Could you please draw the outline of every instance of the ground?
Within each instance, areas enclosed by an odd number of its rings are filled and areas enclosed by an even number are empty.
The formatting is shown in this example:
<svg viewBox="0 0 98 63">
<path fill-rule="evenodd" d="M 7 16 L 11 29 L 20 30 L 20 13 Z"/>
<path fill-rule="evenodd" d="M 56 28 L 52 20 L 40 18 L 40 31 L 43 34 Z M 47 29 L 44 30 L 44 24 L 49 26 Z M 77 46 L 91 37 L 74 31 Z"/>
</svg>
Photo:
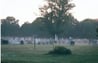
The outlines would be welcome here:
<svg viewBox="0 0 98 63">
<path fill-rule="evenodd" d="M 65 47 L 69 49 L 71 49 L 73 54 L 71 55 L 63 56 L 59 56 L 45 55 L 49 51 L 53 49 L 53 46 L 51 45 L 37 45 L 35 49 L 34 48 L 32 44 L 28 45 L 1 45 L 1 57 L 2 63 L 98 63 L 98 46 L 74 46 L 62 45 Z"/>
</svg>

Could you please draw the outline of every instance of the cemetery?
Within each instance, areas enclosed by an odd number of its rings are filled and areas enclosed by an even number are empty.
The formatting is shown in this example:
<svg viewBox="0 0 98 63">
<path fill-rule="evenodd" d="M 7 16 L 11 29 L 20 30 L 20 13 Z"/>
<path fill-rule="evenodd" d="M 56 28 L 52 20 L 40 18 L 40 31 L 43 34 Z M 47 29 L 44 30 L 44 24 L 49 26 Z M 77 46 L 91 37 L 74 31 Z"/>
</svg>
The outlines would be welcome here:
<svg viewBox="0 0 98 63">
<path fill-rule="evenodd" d="M 1 33 L 1 63 L 98 63 L 98 6 L 98 1 L 96 0 L 92 1 L 94 0 L 7 0 L 1 0 L 2 4 L 1 2 L 2 11 L 0 15 Z"/>
<path fill-rule="evenodd" d="M 41 38 L 27 37 L 1 37 L 1 39 L 9 41 L 8 42 L 8 44 L 21 44 L 21 42 L 24 44 L 34 44 L 34 42 L 37 44 L 44 44 L 42 45 L 48 44 L 52 44 L 53 41 L 54 43 L 54 44 L 58 44 L 59 46 L 59 44 L 72 45 L 70 44 L 75 45 L 98 45 L 98 40 L 96 39 L 77 39 L 63 38 L 56 39 L 50 38 Z M 55 42 L 55 41 L 56 41 L 57 42 Z M 72 42 L 74 43 L 71 43 Z"/>
</svg>

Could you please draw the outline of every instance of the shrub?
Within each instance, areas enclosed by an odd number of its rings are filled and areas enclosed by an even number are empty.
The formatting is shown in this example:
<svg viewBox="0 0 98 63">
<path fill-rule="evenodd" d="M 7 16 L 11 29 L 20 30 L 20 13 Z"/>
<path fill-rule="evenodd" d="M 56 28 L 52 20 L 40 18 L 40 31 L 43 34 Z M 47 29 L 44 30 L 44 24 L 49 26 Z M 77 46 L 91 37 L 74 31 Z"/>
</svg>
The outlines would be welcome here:
<svg viewBox="0 0 98 63">
<path fill-rule="evenodd" d="M 62 46 L 56 46 L 53 50 L 48 52 L 48 54 L 57 55 L 68 55 L 72 54 L 71 50 L 66 48 Z"/>
<path fill-rule="evenodd" d="M 73 41 L 71 41 L 71 45 L 75 45 L 75 42 Z"/>
<path fill-rule="evenodd" d="M 22 45 L 25 43 L 23 42 L 25 41 L 21 40 L 20 43 Z"/>
<path fill-rule="evenodd" d="M 7 40 L 1 39 L 1 44 L 8 44 L 10 42 Z"/>
</svg>

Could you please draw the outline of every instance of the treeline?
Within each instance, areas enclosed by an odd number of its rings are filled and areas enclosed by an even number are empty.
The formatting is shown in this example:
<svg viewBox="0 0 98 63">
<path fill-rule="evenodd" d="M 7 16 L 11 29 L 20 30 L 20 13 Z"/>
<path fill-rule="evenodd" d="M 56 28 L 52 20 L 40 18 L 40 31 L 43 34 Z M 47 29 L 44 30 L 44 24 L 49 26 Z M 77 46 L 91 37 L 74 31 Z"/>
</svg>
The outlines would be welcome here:
<svg viewBox="0 0 98 63">
<path fill-rule="evenodd" d="M 34 21 L 31 23 L 26 22 L 20 27 L 18 23 L 20 21 L 18 20 L 17 20 L 13 17 L 8 16 L 6 19 L 1 19 L 1 36 L 28 36 L 43 37 L 53 37 L 52 33 L 54 32 L 51 32 L 55 29 L 51 27 L 51 23 L 47 22 L 47 24 L 49 28 L 46 27 L 46 23 L 45 23 L 46 21 L 44 17 L 39 17 Z M 63 25 L 59 28 L 57 28 L 62 30 L 63 27 L 64 30 L 59 34 L 58 30 L 57 33 L 58 31 L 58 36 L 61 37 L 67 37 L 65 38 L 72 36 L 70 37 L 77 38 L 97 38 L 96 35 L 97 35 L 96 30 L 96 29 L 98 26 L 98 20 L 90 19 L 86 19 L 80 22 L 75 19 L 74 18 L 74 17 L 70 15 L 66 18 L 68 18 L 64 24 L 63 22 Z"/>
</svg>

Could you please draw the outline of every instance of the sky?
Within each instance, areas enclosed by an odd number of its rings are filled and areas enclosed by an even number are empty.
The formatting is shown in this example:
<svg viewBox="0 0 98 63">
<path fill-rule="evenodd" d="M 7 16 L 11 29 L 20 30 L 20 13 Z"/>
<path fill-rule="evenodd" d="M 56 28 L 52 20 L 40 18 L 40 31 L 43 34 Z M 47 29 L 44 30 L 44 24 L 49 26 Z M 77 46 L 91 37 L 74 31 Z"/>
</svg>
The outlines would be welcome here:
<svg viewBox="0 0 98 63">
<path fill-rule="evenodd" d="M 40 7 L 43 5 L 43 1 L 45 0 L 0 0 L 0 19 L 4 19 L 8 16 L 12 16 L 16 18 L 17 19 L 19 19 L 19 24 L 21 25 L 25 22 L 27 21 L 31 23 L 33 21 L 40 15 L 39 8 Z M 71 2 L 75 3 L 76 8 L 75 6 L 71 11 L 72 15 L 78 20 L 81 21 L 87 18 L 98 19 L 98 12 L 97 14 L 98 10 L 98 0 L 74 0 Z"/>
</svg>

